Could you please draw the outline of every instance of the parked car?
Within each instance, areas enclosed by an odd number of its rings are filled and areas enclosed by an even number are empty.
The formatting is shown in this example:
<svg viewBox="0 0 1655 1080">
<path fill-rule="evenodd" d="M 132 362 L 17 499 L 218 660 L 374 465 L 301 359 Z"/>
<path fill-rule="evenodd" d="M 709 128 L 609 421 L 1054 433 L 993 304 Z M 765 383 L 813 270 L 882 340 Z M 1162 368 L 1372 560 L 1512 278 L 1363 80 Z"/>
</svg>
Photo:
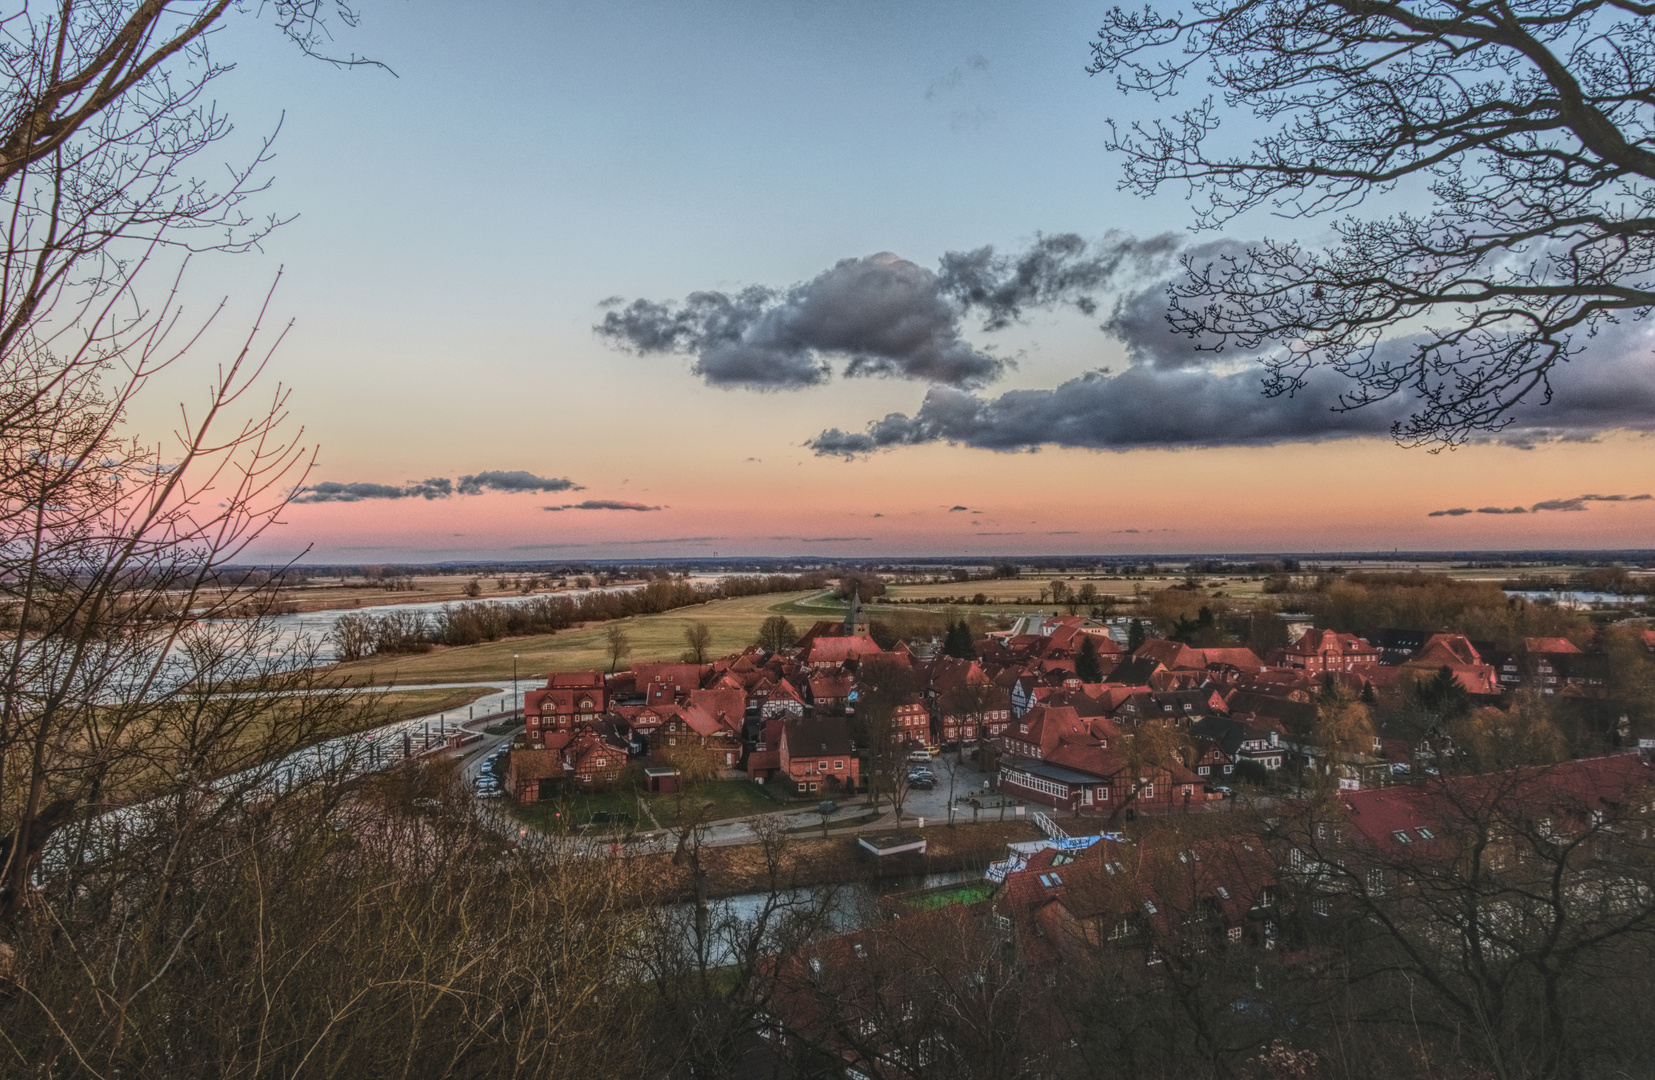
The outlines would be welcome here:
<svg viewBox="0 0 1655 1080">
<path fill-rule="evenodd" d="M 1212 786 L 1209 791 L 1222 795 L 1225 798 L 1230 798 L 1234 796 L 1234 790 L 1227 786 Z"/>
<path fill-rule="evenodd" d="M 917 749 L 910 752 L 907 759 L 909 762 L 924 763 L 929 764 L 932 758 L 932 754 L 927 749 Z"/>
<path fill-rule="evenodd" d="M 931 790 L 935 788 L 936 782 L 933 777 L 926 776 L 910 778 L 909 783 L 909 788 L 917 790 Z"/>
</svg>

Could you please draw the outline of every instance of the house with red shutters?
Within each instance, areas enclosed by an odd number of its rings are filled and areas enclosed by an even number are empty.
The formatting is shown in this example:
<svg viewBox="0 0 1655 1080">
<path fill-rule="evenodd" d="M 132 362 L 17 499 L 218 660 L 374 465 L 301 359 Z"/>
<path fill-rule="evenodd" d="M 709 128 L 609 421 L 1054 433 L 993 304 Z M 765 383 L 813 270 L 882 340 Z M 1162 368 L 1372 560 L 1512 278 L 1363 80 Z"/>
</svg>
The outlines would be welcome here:
<svg viewBox="0 0 1655 1080">
<path fill-rule="evenodd" d="M 828 794 L 854 791 L 860 784 L 859 762 L 851 740 L 847 721 L 841 717 L 809 717 L 783 721 L 779 744 L 777 781 L 792 784 L 798 794 Z"/>
<path fill-rule="evenodd" d="M 1381 663 L 1382 652 L 1379 648 L 1352 634 L 1340 634 L 1330 630 L 1310 629 L 1286 648 L 1273 652 L 1270 657 L 1271 666 L 1300 670 L 1318 675 L 1327 672 L 1350 672 Z"/>
</svg>

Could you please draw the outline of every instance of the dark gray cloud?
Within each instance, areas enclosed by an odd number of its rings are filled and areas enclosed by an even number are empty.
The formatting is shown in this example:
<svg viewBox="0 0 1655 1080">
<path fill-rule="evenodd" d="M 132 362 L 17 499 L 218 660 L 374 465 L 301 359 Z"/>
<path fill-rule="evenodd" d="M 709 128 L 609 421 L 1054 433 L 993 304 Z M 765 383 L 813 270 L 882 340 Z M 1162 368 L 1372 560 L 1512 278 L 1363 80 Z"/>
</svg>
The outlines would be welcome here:
<svg viewBox="0 0 1655 1080">
<path fill-rule="evenodd" d="M 1080 530 L 1056 530 L 1054 531 L 1050 531 L 1045 535 L 1080 535 Z"/>
<path fill-rule="evenodd" d="M 679 303 L 638 299 L 607 313 L 594 331 L 614 345 L 642 355 L 683 354 L 695 356 L 691 370 L 710 384 L 764 390 L 796 389 L 826 383 L 840 360 L 844 376 L 895 376 L 962 388 L 981 387 L 1000 377 L 1009 362 L 964 340 L 963 320 L 980 312 L 985 331 L 1003 329 L 1031 309 L 1070 305 L 1090 315 L 1097 310 L 1097 294 L 1129 275 L 1161 270 L 1177 250 L 1172 234 L 1145 240 L 1113 234 L 1093 244 L 1071 233 L 1039 237 L 1022 253 L 1001 255 L 992 247 L 944 254 L 935 273 L 889 253 L 843 260 L 812 280 L 783 290 L 754 285 L 738 292 L 698 291 Z"/>
<path fill-rule="evenodd" d="M 642 512 L 663 510 L 663 506 L 617 500 L 593 499 L 577 503 L 542 507 L 543 510 L 554 512 L 572 510 L 613 510 Z"/>
<path fill-rule="evenodd" d="M 800 542 L 809 543 L 863 542 L 871 542 L 873 538 L 865 536 L 861 537 L 802 537 L 798 538 Z"/>
<path fill-rule="evenodd" d="M 584 489 L 567 478 L 545 478 L 526 471 L 514 470 L 510 471 L 488 471 L 460 477 L 457 483 L 457 492 L 463 495 L 479 494 L 486 490 L 505 492 L 555 492 Z"/>
<path fill-rule="evenodd" d="M 965 512 L 969 509 L 963 505 L 954 505 L 949 508 L 948 512 Z"/>
<path fill-rule="evenodd" d="M 1399 395 L 1359 409 L 1341 411 L 1340 392 L 1350 385 L 1332 372 L 1311 372 L 1307 386 L 1292 396 L 1264 397 L 1262 371 L 1249 365 L 1235 372 L 1213 364 L 1209 353 L 1205 362 L 1162 362 L 1145 359 L 1117 372 L 1092 371 L 1049 390 L 1017 390 L 989 398 L 949 387 L 932 387 L 915 414 L 893 413 L 857 432 L 830 428 L 807 443 L 818 455 L 851 457 L 897 446 L 944 442 L 1001 451 L 1029 450 L 1048 445 L 1106 450 L 1267 445 L 1359 437 L 1384 437 L 1413 410 L 1413 400 Z M 1655 326 L 1630 322 L 1602 329 L 1580 354 L 1554 372 L 1552 401 L 1525 402 L 1512 411 L 1513 423 L 1496 437 L 1507 446 L 1530 447 L 1561 440 L 1589 440 L 1610 429 L 1655 431 Z M 1401 353 L 1410 343 L 1401 340 L 1388 347 Z"/>
<path fill-rule="evenodd" d="M 346 483 L 325 481 L 299 489 L 291 501 L 297 503 L 353 502 L 419 497 L 429 500 L 449 497 L 453 492 L 452 482 L 445 478 L 430 478 L 400 486 L 371 483 Z"/>
<path fill-rule="evenodd" d="M 937 281 L 939 291 L 955 300 L 963 309 L 982 313 L 984 330 L 1000 330 L 1019 320 L 1028 309 L 1071 305 L 1089 316 L 1097 311 L 1097 295 L 1127 276 L 1158 272 L 1167 266 L 1180 249 L 1176 234 L 1166 233 L 1145 240 L 1113 233 L 1093 245 L 1073 233 L 1039 236 L 1027 250 L 1015 255 L 1000 255 L 990 245 L 968 252 L 949 252 L 941 258 Z"/>
<path fill-rule="evenodd" d="M 374 483 L 345 483 L 328 481 L 300 488 L 291 501 L 297 503 L 350 502 L 418 497 L 430 500 L 447 498 L 455 494 L 474 495 L 490 490 L 510 493 L 585 490 L 582 486 L 566 478 L 546 478 L 521 470 L 491 471 L 462 476 L 456 481 L 439 476 L 401 485 L 390 485 Z"/>
<path fill-rule="evenodd" d="M 1507 508 L 1489 506 L 1473 510 L 1462 507 L 1429 512 L 1427 517 L 1460 516 L 1474 513 L 1501 515 L 1536 513 L 1549 511 L 1558 512 L 1584 512 L 1592 502 L 1602 502 L 1615 503 L 1648 501 L 1655 500 L 1655 495 L 1645 493 L 1637 495 L 1616 494 L 1612 495 L 1590 494 L 1569 498 L 1544 500 L 1528 507 L 1518 506 Z"/>
</svg>

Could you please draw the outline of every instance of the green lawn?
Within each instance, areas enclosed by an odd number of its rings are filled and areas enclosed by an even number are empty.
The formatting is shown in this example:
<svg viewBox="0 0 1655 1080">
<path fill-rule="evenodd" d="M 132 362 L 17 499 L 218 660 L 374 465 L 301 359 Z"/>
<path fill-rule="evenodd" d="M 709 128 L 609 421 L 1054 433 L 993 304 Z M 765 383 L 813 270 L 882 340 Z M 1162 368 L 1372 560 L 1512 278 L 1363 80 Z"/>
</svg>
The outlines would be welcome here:
<svg viewBox="0 0 1655 1080">
<path fill-rule="evenodd" d="M 947 888 L 929 890 L 910 897 L 899 898 L 906 906 L 919 910 L 930 910 L 953 905 L 967 905 L 986 900 L 993 891 L 994 885 L 985 879 L 964 882 Z"/>
</svg>

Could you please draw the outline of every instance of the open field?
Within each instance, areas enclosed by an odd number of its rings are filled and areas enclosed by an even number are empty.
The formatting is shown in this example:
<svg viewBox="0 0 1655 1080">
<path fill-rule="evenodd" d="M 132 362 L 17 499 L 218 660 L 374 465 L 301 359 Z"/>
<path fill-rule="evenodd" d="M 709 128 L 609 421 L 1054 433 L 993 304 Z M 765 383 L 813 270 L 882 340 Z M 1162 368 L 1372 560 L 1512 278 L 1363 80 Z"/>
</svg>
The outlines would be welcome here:
<svg viewBox="0 0 1655 1080">
<path fill-rule="evenodd" d="M 657 615 L 638 616 L 545 635 L 535 635 L 470 646 L 435 649 L 427 654 L 374 658 L 335 666 L 327 674 L 335 681 L 360 685 L 456 681 L 511 679 L 515 653 L 520 684 L 541 681 L 552 670 L 609 669 L 606 638 L 610 626 L 620 626 L 633 643 L 630 661 L 677 660 L 685 650 L 684 630 L 693 622 L 705 622 L 712 630 L 711 656 L 736 652 L 754 642 L 761 622 L 774 613 L 786 614 L 802 632 L 811 619 L 835 617 L 832 609 L 809 615 L 801 614 L 795 602 L 817 594 L 803 592 L 745 597 L 710 602 Z"/>
</svg>

